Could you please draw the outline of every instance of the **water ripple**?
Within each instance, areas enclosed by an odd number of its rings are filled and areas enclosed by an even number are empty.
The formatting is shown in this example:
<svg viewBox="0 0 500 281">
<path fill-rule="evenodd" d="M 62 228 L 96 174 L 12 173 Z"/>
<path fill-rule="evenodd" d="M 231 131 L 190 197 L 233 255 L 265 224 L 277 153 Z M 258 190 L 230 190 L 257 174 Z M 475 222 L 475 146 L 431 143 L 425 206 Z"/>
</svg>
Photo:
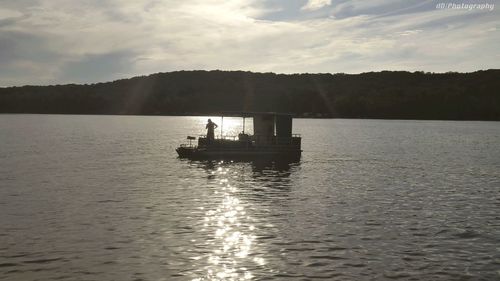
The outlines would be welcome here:
<svg viewBox="0 0 500 281">
<path fill-rule="evenodd" d="M 500 181 L 500 126 L 494 122 L 459 122 L 356 120 L 294 120 L 294 125 L 303 137 L 303 156 L 300 163 L 193 161 L 176 158 L 174 147 L 185 138 L 186 131 L 196 131 L 206 120 L 178 117 L 89 116 L 6 116 L 0 116 L 0 138 L 2 163 L 0 167 L 0 258 L 0 280 L 388 280 L 496 280 L 500 278 L 500 225 L 498 188 Z"/>
</svg>

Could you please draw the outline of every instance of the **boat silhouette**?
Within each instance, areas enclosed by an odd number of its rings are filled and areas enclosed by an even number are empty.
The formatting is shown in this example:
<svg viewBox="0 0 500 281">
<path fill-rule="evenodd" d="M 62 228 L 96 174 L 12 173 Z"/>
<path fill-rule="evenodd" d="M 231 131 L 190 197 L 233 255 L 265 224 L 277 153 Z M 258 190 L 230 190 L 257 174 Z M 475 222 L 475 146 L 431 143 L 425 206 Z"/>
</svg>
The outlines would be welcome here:
<svg viewBox="0 0 500 281">
<path fill-rule="evenodd" d="M 188 143 L 181 144 L 176 150 L 180 158 L 197 159 L 222 159 L 227 160 L 284 159 L 292 161 L 296 161 L 300 160 L 301 154 L 301 135 L 292 133 L 292 126 L 293 120 L 292 115 L 287 113 L 265 112 L 227 112 L 219 115 L 222 117 L 221 130 L 221 134 L 219 138 L 210 137 L 210 133 L 206 136 L 199 136 L 196 143 L 196 137 L 190 136 L 187 137 Z M 243 131 L 236 136 L 232 137 L 223 136 L 223 117 L 239 117 L 243 118 Z M 253 118 L 253 135 L 245 133 L 245 118 Z"/>
</svg>

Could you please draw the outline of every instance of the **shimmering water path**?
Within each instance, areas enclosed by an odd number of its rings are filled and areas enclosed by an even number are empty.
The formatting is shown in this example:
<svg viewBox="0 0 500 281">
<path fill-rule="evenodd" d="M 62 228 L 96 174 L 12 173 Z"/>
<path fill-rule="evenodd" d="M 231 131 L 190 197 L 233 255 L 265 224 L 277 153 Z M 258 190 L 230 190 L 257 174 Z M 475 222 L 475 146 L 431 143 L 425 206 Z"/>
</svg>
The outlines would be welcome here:
<svg viewBox="0 0 500 281">
<path fill-rule="evenodd" d="M 177 159 L 174 149 L 189 134 L 203 133 L 205 118 L 180 117 L 24 115 L 0 115 L 0 280 L 398 280 L 499 280 L 500 273 L 500 122 L 395 121 L 371 120 L 295 120 L 294 132 L 302 134 L 304 154 L 300 163 L 266 163 L 200 162 Z M 238 133 L 238 120 L 224 120 L 229 133 Z"/>
</svg>

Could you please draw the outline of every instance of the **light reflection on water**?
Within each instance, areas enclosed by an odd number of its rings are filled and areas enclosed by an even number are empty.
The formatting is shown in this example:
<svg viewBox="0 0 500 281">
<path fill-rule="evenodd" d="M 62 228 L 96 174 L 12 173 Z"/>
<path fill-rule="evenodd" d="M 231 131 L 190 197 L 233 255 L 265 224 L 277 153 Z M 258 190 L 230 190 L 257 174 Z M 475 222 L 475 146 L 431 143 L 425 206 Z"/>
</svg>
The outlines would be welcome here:
<svg viewBox="0 0 500 281">
<path fill-rule="evenodd" d="M 175 149 L 189 133 L 204 132 L 206 117 L 70 116 L 4 115 L 0 120 L 0 280 L 316 280 L 498 280 L 500 221 L 498 214 L 500 177 L 500 127 L 497 122 L 396 121 L 372 120 L 295 120 L 294 127 L 303 137 L 303 154 L 300 163 L 239 163 L 192 161 L 176 158 Z"/>
<path fill-rule="evenodd" d="M 237 187 L 230 181 L 231 175 L 236 172 L 226 167 L 219 167 L 210 173 L 219 185 L 212 192 L 221 198 L 221 203 L 210 209 L 206 210 L 203 227 L 200 231 L 210 233 L 214 239 L 207 239 L 208 246 L 214 250 L 204 257 L 202 256 L 195 257 L 195 259 L 206 259 L 208 264 L 205 269 L 205 275 L 192 280 L 248 280 L 254 278 L 251 270 L 243 265 L 251 261 L 257 265 L 265 265 L 265 259 L 252 254 L 252 246 L 255 242 L 255 227 L 250 216 L 246 212 L 237 194 Z"/>
<path fill-rule="evenodd" d="M 193 270 L 185 275 L 192 280 L 259 280 L 266 276 L 270 276 L 280 273 L 276 269 L 276 265 L 286 254 L 283 248 L 273 249 L 268 248 L 268 242 L 273 241 L 279 237 L 271 215 L 272 205 L 281 204 L 285 201 L 290 190 L 290 176 L 293 170 L 299 167 L 300 163 L 256 161 L 250 163 L 227 161 L 199 161 L 179 160 L 184 164 L 197 172 L 201 171 L 205 172 L 206 185 L 197 187 L 206 192 L 198 207 L 203 213 L 203 217 L 199 216 L 200 223 L 194 223 L 193 236 L 200 238 L 194 242 L 189 259 L 193 261 Z"/>
</svg>

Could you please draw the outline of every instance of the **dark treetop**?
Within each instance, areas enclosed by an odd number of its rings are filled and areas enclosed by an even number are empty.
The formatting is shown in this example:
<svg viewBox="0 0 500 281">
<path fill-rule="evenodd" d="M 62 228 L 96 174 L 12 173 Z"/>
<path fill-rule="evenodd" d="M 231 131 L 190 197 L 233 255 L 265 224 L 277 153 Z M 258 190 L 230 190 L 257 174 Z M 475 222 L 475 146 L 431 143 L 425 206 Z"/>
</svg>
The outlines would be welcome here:
<svg viewBox="0 0 500 281">
<path fill-rule="evenodd" d="M 387 71 L 356 74 L 291 74 L 257 73 L 237 71 L 184 71 L 155 74 L 110 82 L 87 85 L 79 85 L 31 86 L 0 88 L 0 113 L 110 114 L 177 115 L 189 115 L 225 111 L 261 111 L 290 112 L 297 116 L 314 117 L 412 119 L 492 120 L 500 120 L 500 70 L 487 70 L 470 73 L 446 73 L 440 74 L 419 72 Z"/>
</svg>

